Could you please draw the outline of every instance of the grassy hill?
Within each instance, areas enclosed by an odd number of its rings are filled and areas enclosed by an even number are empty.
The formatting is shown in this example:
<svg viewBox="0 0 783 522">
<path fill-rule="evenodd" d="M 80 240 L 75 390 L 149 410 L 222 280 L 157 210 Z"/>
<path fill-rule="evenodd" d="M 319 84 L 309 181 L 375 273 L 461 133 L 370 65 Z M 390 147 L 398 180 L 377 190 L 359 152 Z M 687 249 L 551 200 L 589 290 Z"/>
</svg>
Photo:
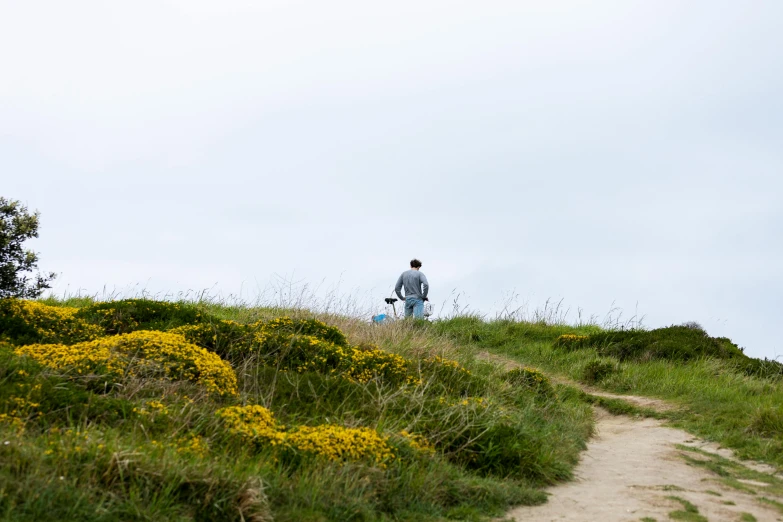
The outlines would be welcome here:
<svg viewBox="0 0 783 522">
<path fill-rule="evenodd" d="M 727 338 L 711 338 L 696 324 L 648 330 L 605 331 L 595 326 L 576 327 L 508 321 L 487 322 L 474 317 L 462 317 L 434 324 L 432 329 L 439 335 L 445 335 L 468 349 L 489 351 L 531 365 L 544 371 L 611 392 L 660 398 L 672 402 L 678 408 L 664 413 L 640 412 L 665 418 L 693 433 L 736 450 L 741 457 L 757 459 L 783 467 L 783 366 L 780 362 L 750 358 Z"/>
<path fill-rule="evenodd" d="M 34 302 L 0 300 L 0 520 L 478 520 L 503 513 L 510 505 L 544 503 L 543 487 L 568 479 L 592 430 L 592 398 L 572 385 L 551 382 L 546 372 L 608 389 L 667 398 L 683 407 L 666 415 L 694 432 L 741 450 L 744 455 L 783 465 L 783 388 L 779 365 L 748 358 L 727 339 L 713 339 L 694 326 L 652 331 L 610 332 L 598 328 L 504 321 L 486 322 L 470 316 L 429 323 L 400 322 L 375 326 L 350 318 L 276 309 L 132 300 L 101 303 L 84 300 Z M 485 351 L 528 365 L 511 371 L 486 361 Z"/>
</svg>

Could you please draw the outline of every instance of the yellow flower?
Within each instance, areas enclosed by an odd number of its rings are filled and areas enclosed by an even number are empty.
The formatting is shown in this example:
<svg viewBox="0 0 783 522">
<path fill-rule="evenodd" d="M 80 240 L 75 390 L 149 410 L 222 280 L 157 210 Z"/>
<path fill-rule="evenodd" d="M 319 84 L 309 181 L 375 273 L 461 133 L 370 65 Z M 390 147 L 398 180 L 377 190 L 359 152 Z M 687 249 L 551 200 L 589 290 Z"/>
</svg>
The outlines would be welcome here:
<svg viewBox="0 0 783 522">
<path fill-rule="evenodd" d="M 177 452 L 183 454 L 191 454 L 202 458 L 207 456 L 209 452 L 208 446 L 203 437 L 195 435 L 183 437 L 177 440 Z"/>
<path fill-rule="evenodd" d="M 408 444 L 413 449 L 426 454 L 434 454 L 435 450 L 434 445 L 424 436 L 417 434 L 413 434 L 403 429 L 399 434 Z"/>
</svg>

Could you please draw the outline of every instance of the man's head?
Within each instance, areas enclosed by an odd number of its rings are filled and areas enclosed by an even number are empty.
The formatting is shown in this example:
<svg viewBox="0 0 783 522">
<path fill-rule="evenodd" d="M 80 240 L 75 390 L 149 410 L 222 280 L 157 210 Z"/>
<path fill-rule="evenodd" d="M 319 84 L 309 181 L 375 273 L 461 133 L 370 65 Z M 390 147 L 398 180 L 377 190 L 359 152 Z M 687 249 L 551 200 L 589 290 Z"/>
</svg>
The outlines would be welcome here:
<svg viewBox="0 0 783 522">
<path fill-rule="evenodd" d="M 414 259 L 410 261 L 410 265 L 411 269 L 413 269 L 418 270 L 422 265 L 421 261 L 417 259 Z"/>
</svg>

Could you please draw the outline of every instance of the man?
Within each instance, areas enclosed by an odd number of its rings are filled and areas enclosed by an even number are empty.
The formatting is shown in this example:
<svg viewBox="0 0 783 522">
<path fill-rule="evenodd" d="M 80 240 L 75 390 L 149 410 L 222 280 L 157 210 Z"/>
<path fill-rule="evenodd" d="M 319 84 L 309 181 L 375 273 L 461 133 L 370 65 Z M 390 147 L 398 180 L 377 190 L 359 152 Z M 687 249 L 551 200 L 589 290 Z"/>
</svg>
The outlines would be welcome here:
<svg viewBox="0 0 783 522">
<path fill-rule="evenodd" d="M 422 263 L 417 258 L 410 261 L 411 269 L 402 273 L 397 282 L 395 288 L 395 292 L 399 299 L 404 301 L 405 317 L 409 318 L 412 314 L 415 319 L 424 319 L 424 302 L 428 300 L 428 292 L 429 286 L 426 276 L 420 270 Z M 404 299 L 401 290 L 404 285 L 405 291 Z"/>
</svg>

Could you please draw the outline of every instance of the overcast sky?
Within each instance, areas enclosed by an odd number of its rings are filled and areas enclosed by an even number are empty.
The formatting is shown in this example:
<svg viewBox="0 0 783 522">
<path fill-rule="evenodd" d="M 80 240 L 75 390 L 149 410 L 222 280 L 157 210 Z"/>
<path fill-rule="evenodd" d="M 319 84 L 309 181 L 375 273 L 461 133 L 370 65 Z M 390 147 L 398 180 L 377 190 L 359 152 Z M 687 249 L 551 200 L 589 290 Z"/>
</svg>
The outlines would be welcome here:
<svg viewBox="0 0 783 522">
<path fill-rule="evenodd" d="M 162 294 L 208 289 L 213 295 L 253 297 L 281 279 L 373 303 L 381 301 L 414 255 L 422 260 L 436 308 L 450 311 L 452 299 L 491 316 L 511 297 L 530 312 L 549 298 L 601 320 L 615 306 L 627 319 L 638 313 L 649 328 L 697 320 L 712 334 L 729 336 L 754 356 L 782 355 L 783 263 L 783 1 L 715 0 L 484 1 L 363 1 L 137 0 L 133 2 L 0 0 L 0 196 L 17 199 L 42 212 L 41 238 L 32 246 L 41 253 L 41 268 L 61 273 L 55 292 L 147 291 Z"/>
</svg>

